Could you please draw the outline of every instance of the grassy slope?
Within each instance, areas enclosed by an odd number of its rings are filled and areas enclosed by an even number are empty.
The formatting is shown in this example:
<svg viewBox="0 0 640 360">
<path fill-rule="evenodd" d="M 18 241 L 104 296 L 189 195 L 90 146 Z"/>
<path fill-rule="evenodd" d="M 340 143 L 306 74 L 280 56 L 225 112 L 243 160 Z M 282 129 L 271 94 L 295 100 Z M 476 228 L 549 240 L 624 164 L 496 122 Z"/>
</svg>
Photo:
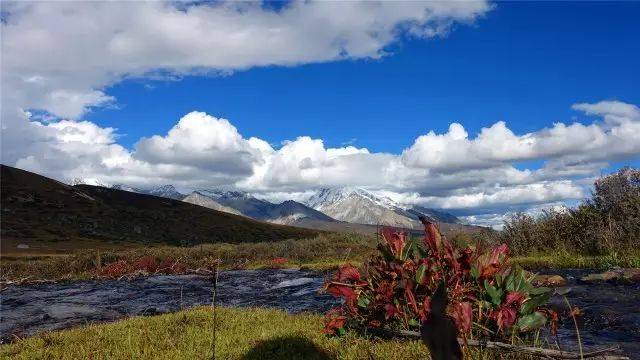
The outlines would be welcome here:
<svg viewBox="0 0 640 360">
<path fill-rule="evenodd" d="M 173 245 L 224 242 L 228 243 L 270 241 L 316 236 L 317 231 L 286 226 L 269 224 L 234 215 L 213 210 L 175 200 L 100 187 L 82 185 L 73 187 L 33 173 L 2 165 L 0 169 L 1 183 L 2 220 L 1 233 L 3 240 L 3 254 L 10 250 L 6 245 L 21 241 L 34 246 L 59 242 L 74 244 L 80 249 L 86 240 L 99 240 L 114 246 L 126 246 L 132 243 Z"/>
<path fill-rule="evenodd" d="M 110 324 L 94 325 L 68 330 L 43 334 L 0 347 L 0 358 L 25 359 L 81 359 L 98 358 L 123 359 L 212 359 L 212 335 L 213 324 L 211 307 L 203 307 L 152 317 L 137 317 Z M 411 360 L 428 358 L 428 353 L 424 345 L 417 341 L 385 340 L 370 340 L 351 333 L 342 338 L 330 337 L 321 334 L 322 322 L 320 315 L 308 314 L 290 315 L 280 310 L 217 308 L 217 326 L 216 359 L 382 359 Z M 480 358 L 475 352 L 473 358 Z"/>
</svg>

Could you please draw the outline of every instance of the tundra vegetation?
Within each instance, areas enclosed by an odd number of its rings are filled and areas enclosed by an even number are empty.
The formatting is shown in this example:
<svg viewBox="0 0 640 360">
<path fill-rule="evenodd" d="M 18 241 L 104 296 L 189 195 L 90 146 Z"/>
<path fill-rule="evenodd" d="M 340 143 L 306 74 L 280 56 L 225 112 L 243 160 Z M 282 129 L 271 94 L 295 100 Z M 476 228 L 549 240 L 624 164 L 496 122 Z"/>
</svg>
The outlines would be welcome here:
<svg viewBox="0 0 640 360">
<path fill-rule="evenodd" d="M 556 332 L 557 313 L 545 307 L 553 289 L 532 286 L 533 276 L 508 262 L 508 248 L 504 243 L 491 249 L 475 246 L 455 247 L 443 236 L 435 224 L 423 219 L 425 226 L 425 237 L 421 240 L 408 241 L 405 233 L 388 229 L 383 230 L 383 241 L 378 245 L 379 255 L 371 257 L 360 269 L 350 264 L 341 266 L 331 281 L 326 283 L 326 291 L 343 299 L 342 305 L 326 313 L 325 332 L 331 334 L 343 334 L 348 327 L 364 329 L 419 330 L 420 324 L 428 318 L 431 311 L 431 300 L 438 287 L 444 284 L 449 300 L 448 313 L 454 321 L 459 335 L 465 339 L 501 340 L 518 338 L 538 338 L 538 332 L 543 325 L 548 325 L 552 334 Z"/>
<path fill-rule="evenodd" d="M 624 168 L 613 174 L 602 177 L 595 181 L 593 194 L 576 208 L 564 208 L 560 210 L 548 210 L 536 217 L 522 213 L 516 214 L 506 221 L 502 232 L 497 234 L 498 240 L 509 245 L 514 254 L 525 255 L 535 252 L 561 251 L 585 255 L 618 255 L 637 250 L 640 244 L 640 169 Z"/>
</svg>

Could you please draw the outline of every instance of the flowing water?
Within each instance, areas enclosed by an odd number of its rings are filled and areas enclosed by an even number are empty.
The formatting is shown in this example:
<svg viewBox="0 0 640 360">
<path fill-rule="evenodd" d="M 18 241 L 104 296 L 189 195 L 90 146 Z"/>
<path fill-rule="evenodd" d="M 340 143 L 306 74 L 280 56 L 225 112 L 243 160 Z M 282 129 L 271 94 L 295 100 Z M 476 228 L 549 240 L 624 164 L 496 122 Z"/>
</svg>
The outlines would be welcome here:
<svg viewBox="0 0 640 360">
<path fill-rule="evenodd" d="M 0 336 L 3 342 L 11 341 L 13 334 L 21 337 L 32 335 L 40 331 L 66 328 L 88 323 L 111 321 L 128 316 L 157 314 L 194 306 L 211 304 L 213 284 L 211 278 L 186 275 L 182 276 L 156 276 L 126 281 L 107 280 L 22 286 L 14 286 L 0 292 Z M 578 319 L 583 343 L 586 347 L 616 345 L 621 346 L 632 358 L 640 356 L 640 284 L 628 285 L 601 284 L 595 285 L 581 285 L 576 280 L 587 272 L 580 270 L 565 270 L 557 273 L 566 277 L 571 290 L 567 295 L 571 305 L 580 307 L 584 314 Z M 216 304 L 227 306 L 260 306 L 281 308 L 292 313 L 307 311 L 323 312 L 339 303 L 333 297 L 319 292 L 324 279 L 316 273 L 294 270 L 243 270 L 220 272 Z M 574 323 L 570 320 L 561 324 L 558 339 L 563 348 L 576 348 Z M 553 296 L 552 306 L 562 311 L 566 310 L 566 305 L 560 296 Z"/>
<path fill-rule="evenodd" d="M 581 284 L 578 279 L 594 271 L 587 270 L 562 270 L 552 272 L 561 275 L 568 280 L 567 288 L 571 291 L 565 295 L 571 306 L 577 306 L 583 314 L 576 318 L 581 339 L 584 347 L 589 348 L 608 346 L 620 346 L 631 359 L 640 359 L 640 283 L 632 284 L 612 284 L 608 283 L 592 284 Z M 573 318 L 565 318 L 558 332 L 559 343 L 563 349 L 576 349 L 577 339 Z M 550 306 L 556 310 L 567 315 L 568 306 L 562 296 L 556 295 L 550 300 Z"/>
</svg>

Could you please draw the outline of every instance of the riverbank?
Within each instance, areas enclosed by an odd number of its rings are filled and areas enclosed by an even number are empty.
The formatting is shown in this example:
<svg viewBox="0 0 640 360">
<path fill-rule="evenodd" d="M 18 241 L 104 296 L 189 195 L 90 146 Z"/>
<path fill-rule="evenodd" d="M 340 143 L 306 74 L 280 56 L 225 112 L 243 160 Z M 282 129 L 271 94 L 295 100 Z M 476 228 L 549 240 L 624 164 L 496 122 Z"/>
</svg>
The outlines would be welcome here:
<svg viewBox="0 0 640 360">
<path fill-rule="evenodd" d="M 104 267 L 119 261 L 133 263 L 145 257 L 153 257 L 160 262 L 170 259 L 192 270 L 212 267 L 215 262 L 222 269 L 299 268 L 304 270 L 329 271 L 348 261 L 357 265 L 376 252 L 377 241 L 375 237 L 355 234 L 324 234 L 314 238 L 273 242 L 230 244 L 222 243 L 188 247 L 157 246 L 153 247 L 136 247 L 89 249 L 72 252 L 49 254 L 3 254 L 0 260 L 0 279 L 4 282 L 44 279 L 63 281 L 83 280 L 96 278 Z M 614 267 L 640 267 L 640 252 L 597 256 L 588 256 L 561 251 L 512 257 L 514 263 L 531 270 L 575 268 L 606 269 Z"/>
<path fill-rule="evenodd" d="M 82 359 L 105 356 L 111 359 L 198 359 L 213 358 L 213 315 L 211 307 L 201 307 L 174 313 L 149 317 L 136 317 L 109 324 L 91 325 L 62 331 L 46 333 L 0 347 L 0 358 L 23 359 L 45 358 L 50 359 Z M 252 308 L 243 309 L 218 307 L 216 311 L 216 333 L 215 352 L 216 358 L 234 360 L 265 359 L 385 359 L 408 360 L 427 358 L 428 352 L 425 346 L 418 341 L 398 340 L 372 340 L 350 333 L 343 337 L 329 337 L 321 333 L 322 327 L 322 315 L 307 313 L 292 315 L 280 310 Z M 522 356 L 487 354 L 487 358 L 526 359 Z"/>
</svg>

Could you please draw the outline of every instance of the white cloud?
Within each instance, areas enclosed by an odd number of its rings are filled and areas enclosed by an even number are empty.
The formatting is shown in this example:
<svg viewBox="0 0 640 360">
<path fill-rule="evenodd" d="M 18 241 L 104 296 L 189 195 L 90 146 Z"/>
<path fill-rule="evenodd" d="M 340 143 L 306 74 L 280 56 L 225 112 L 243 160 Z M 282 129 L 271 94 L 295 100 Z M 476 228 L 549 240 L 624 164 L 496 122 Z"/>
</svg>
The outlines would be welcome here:
<svg viewBox="0 0 640 360">
<path fill-rule="evenodd" d="M 403 152 L 403 161 L 408 167 L 426 168 L 440 170 L 484 168 L 517 161 L 541 159 L 555 159 L 574 164 L 631 157 L 640 153 L 640 110 L 637 106 L 616 101 L 603 101 L 596 104 L 576 104 L 572 108 L 603 117 L 605 122 L 586 125 L 577 122 L 572 124 L 556 123 L 550 128 L 545 128 L 535 132 L 519 135 L 514 134 L 502 120 L 487 128 L 483 128 L 477 137 L 470 139 L 461 124 L 453 123 L 446 134 L 436 134 L 432 132 L 419 137 L 411 147 Z"/>
<path fill-rule="evenodd" d="M 260 148 L 254 148 L 251 142 L 243 138 L 228 120 L 213 117 L 201 112 L 191 112 L 180 119 L 176 125 L 170 130 L 166 136 L 155 136 L 140 139 L 135 146 L 134 158 L 153 164 L 176 164 L 196 167 L 218 173 L 232 175 L 251 175 L 253 164 L 263 162 Z"/>
</svg>

